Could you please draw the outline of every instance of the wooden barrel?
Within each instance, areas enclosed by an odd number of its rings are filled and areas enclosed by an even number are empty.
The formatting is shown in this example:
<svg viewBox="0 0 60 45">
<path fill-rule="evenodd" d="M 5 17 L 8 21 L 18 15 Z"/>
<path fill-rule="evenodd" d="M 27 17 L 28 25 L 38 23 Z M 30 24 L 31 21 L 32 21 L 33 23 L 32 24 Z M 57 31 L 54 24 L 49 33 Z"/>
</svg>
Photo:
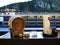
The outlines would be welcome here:
<svg viewBox="0 0 60 45">
<path fill-rule="evenodd" d="M 12 38 L 13 37 L 16 35 L 23 34 L 25 25 L 25 22 L 23 18 L 20 17 L 22 16 L 14 16 L 10 18 L 8 22 L 8 25 L 12 34 Z"/>
</svg>

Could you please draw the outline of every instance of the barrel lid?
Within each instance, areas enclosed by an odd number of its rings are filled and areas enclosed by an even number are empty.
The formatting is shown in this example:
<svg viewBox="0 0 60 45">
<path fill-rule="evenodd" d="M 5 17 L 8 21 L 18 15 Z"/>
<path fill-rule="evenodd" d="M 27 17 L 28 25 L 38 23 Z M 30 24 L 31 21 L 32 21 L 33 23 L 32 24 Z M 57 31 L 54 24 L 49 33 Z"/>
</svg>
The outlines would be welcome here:
<svg viewBox="0 0 60 45">
<path fill-rule="evenodd" d="M 14 30 L 22 31 L 24 29 L 25 25 L 25 23 L 23 19 L 18 17 L 19 18 L 15 18 L 12 23 L 12 26 Z"/>
</svg>

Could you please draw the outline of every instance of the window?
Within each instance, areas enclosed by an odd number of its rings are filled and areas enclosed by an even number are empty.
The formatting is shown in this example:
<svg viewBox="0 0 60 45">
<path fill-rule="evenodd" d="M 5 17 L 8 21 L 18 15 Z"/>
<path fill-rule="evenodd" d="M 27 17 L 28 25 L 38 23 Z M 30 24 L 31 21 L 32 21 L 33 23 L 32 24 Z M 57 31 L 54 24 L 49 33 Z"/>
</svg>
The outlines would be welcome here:
<svg viewBox="0 0 60 45">
<path fill-rule="evenodd" d="M 54 22 L 50 22 L 50 26 L 54 26 Z"/>
<path fill-rule="evenodd" d="M 28 22 L 28 26 L 35 26 L 35 23 L 33 22 Z"/>
<path fill-rule="evenodd" d="M 54 16 L 50 16 L 50 18 L 54 18 Z"/>
<path fill-rule="evenodd" d="M 4 18 L 2 17 L 0 17 L 0 22 L 4 21 Z"/>
<path fill-rule="evenodd" d="M 5 25 L 9 26 L 8 25 L 7 21 L 6 23 L 3 24 Z"/>
<path fill-rule="evenodd" d="M 57 17 L 60 18 L 60 16 Z"/>
<path fill-rule="evenodd" d="M 42 26 L 43 24 L 43 22 L 37 22 L 37 26 Z"/>
<path fill-rule="evenodd" d="M 4 21 L 8 21 L 10 17 L 11 16 L 4 16 Z"/>
<path fill-rule="evenodd" d="M 2 26 L 2 22 L 0 22 L 0 26 Z"/>
<path fill-rule="evenodd" d="M 28 19 L 28 16 L 22 16 L 23 19 L 26 20 Z"/>
</svg>

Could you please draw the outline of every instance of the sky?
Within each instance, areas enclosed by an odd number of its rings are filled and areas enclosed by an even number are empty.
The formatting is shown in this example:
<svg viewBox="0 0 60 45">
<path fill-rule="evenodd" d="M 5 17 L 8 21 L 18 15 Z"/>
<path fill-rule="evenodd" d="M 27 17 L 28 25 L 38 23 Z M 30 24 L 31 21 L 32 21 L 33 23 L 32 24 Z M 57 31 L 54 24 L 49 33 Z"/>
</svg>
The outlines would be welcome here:
<svg viewBox="0 0 60 45">
<path fill-rule="evenodd" d="M 12 3 L 24 2 L 30 1 L 32 0 L 0 0 L 0 7 L 5 6 Z"/>
</svg>

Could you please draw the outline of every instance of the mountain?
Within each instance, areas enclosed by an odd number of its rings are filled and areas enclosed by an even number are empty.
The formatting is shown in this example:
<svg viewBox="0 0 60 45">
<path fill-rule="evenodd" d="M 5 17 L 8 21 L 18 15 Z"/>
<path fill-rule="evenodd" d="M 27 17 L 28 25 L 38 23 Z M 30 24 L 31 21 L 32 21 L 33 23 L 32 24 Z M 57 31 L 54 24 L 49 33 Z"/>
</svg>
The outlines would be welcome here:
<svg viewBox="0 0 60 45">
<path fill-rule="evenodd" d="M 5 8 L 14 9 L 18 10 L 16 11 L 25 12 L 60 12 L 60 0 L 34 0 L 26 2 L 15 3 L 2 7 L 0 7 L 0 10 L 5 10 Z"/>
<path fill-rule="evenodd" d="M 52 12 L 56 11 L 60 11 L 60 0 L 33 0 L 34 4 L 36 10 L 41 11 L 48 11 Z"/>
</svg>

